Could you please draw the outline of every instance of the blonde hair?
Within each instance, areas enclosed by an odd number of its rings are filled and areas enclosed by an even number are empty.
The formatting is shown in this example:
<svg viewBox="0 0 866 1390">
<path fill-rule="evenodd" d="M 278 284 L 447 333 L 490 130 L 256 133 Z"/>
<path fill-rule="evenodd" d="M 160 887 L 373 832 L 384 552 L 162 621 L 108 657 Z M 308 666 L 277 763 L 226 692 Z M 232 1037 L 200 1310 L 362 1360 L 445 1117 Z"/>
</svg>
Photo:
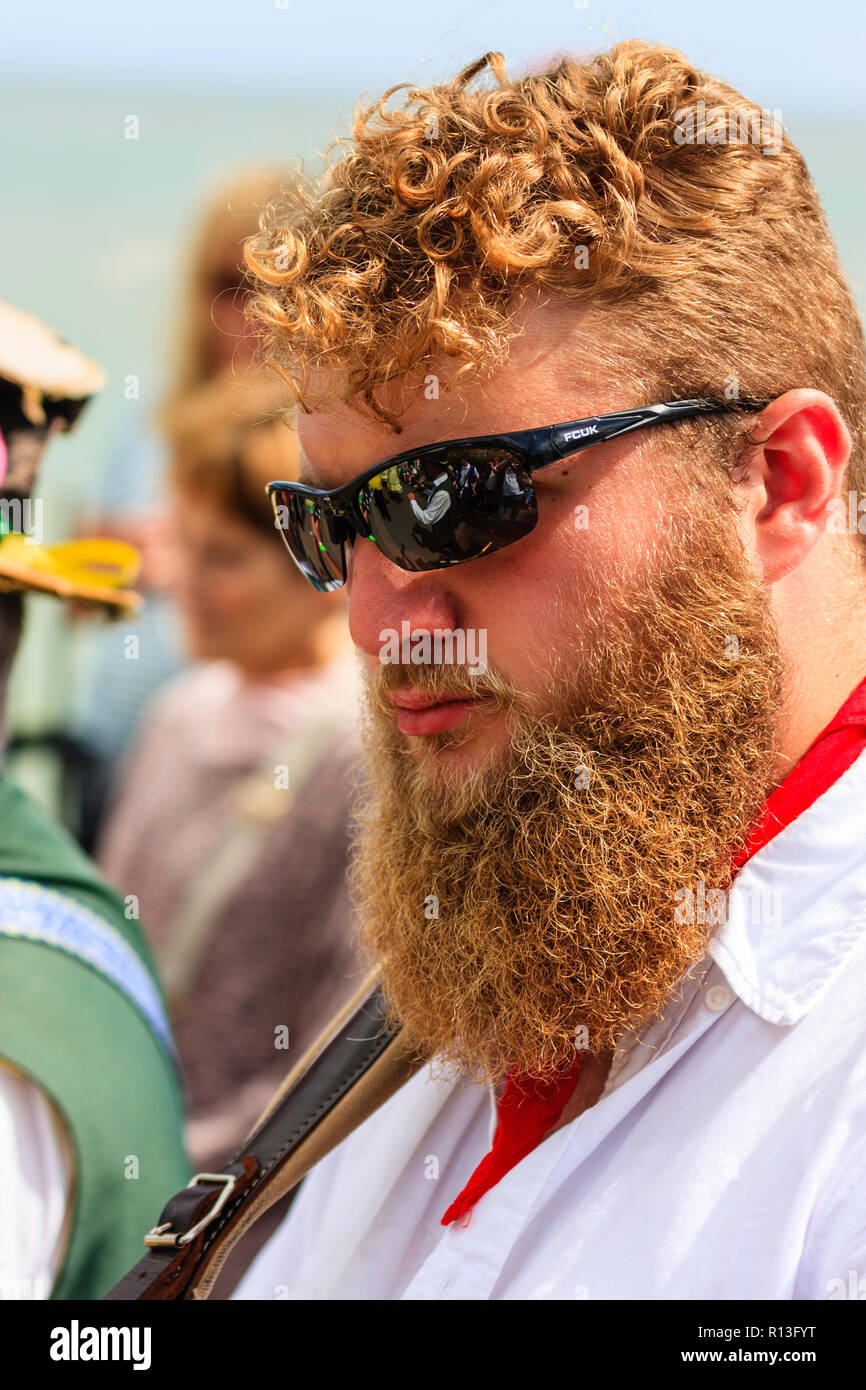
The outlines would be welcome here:
<svg viewBox="0 0 866 1390">
<path fill-rule="evenodd" d="M 768 400 L 798 386 L 821 388 L 835 399 L 854 439 L 848 484 L 866 493 L 863 407 L 866 379 L 862 328 L 805 161 L 785 134 L 765 138 L 760 109 L 728 85 L 697 69 L 673 49 L 628 40 L 587 61 L 563 55 L 544 70 L 511 80 L 501 53 L 487 53 L 448 82 L 424 89 L 397 85 L 355 115 L 351 138 L 331 142 L 341 157 L 329 164 L 318 186 L 297 176 L 264 211 L 259 230 L 246 244 L 245 260 L 257 290 L 246 311 L 262 335 L 259 355 L 283 375 L 304 411 L 336 397 L 395 426 L 397 418 L 376 395 L 396 379 L 412 380 L 434 352 L 456 359 L 453 383 L 505 361 L 517 291 L 530 287 L 606 313 L 626 306 L 622 335 L 598 335 L 601 365 L 625 344 L 616 366 L 650 401 L 702 395 Z M 728 471 L 749 438 L 746 416 L 687 421 L 675 427 Z M 748 140 L 683 143 L 686 120 L 720 108 L 758 135 Z"/>
<path fill-rule="evenodd" d="M 278 479 L 297 480 L 299 468 L 298 443 L 293 421 L 293 404 L 283 383 L 254 373 L 239 378 L 228 372 L 204 384 L 178 403 L 165 422 L 170 449 L 170 481 L 179 491 L 201 495 L 230 516 L 276 538 L 274 512 L 265 492 L 266 483 Z"/>
<path fill-rule="evenodd" d="M 188 251 L 180 298 L 173 367 L 169 386 L 159 412 L 160 423 L 164 425 L 168 417 L 182 399 L 220 371 L 221 361 L 211 315 L 214 298 L 220 291 L 220 280 L 233 267 L 236 271 L 238 288 L 246 279 L 243 261 L 243 242 L 258 228 L 260 215 L 284 177 L 284 172 L 275 169 L 242 171 L 222 180 L 212 191 L 201 214 Z"/>
</svg>

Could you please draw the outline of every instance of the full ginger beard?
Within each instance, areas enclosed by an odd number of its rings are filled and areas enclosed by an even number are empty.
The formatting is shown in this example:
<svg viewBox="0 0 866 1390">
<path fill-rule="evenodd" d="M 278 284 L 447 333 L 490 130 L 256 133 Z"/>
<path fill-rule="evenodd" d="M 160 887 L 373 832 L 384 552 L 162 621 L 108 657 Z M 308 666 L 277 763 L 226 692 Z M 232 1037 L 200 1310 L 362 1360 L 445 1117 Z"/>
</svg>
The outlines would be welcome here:
<svg viewBox="0 0 866 1390">
<path fill-rule="evenodd" d="M 421 1050 L 440 1065 L 495 1084 L 510 1070 L 547 1079 L 573 1065 L 576 1045 L 597 1055 L 614 1051 L 658 1014 L 690 967 L 703 957 L 717 925 L 682 920 L 683 889 L 730 887 L 732 862 L 773 782 L 774 750 L 785 672 L 766 598 L 729 521 L 710 522 L 674 525 L 648 576 L 589 594 L 587 577 L 570 600 L 588 629 L 578 651 L 550 675 L 542 712 L 494 672 L 471 676 L 452 666 L 382 666 L 370 683 L 365 734 L 365 787 L 357 807 L 353 880 L 363 949 L 382 972 L 389 1018 L 401 1022 Z M 512 739 L 503 755 L 455 778 L 434 775 L 443 750 L 471 738 L 471 725 L 412 741 L 399 732 L 389 694 L 410 683 L 429 694 L 484 697 L 505 712 Z"/>
</svg>

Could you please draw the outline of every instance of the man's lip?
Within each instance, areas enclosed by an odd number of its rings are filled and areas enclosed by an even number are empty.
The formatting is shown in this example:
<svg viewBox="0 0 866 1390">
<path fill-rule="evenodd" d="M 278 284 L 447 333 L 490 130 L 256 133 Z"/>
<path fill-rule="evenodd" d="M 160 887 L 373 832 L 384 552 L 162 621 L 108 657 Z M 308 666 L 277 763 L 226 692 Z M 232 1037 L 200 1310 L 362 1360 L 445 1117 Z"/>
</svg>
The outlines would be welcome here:
<svg viewBox="0 0 866 1390">
<path fill-rule="evenodd" d="M 457 703 L 474 702 L 473 697 L 460 695 L 435 698 L 417 690 L 405 689 L 394 692 L 389 699 L 396 709 L 419 710 L 431 708 L 451 703 Z"/>
<path fill-rule="evenodd" d="M 450 697 L 435 701 L 428 696 L 416 691 L 397 691 L 390 699 L 397 712 L 397 726 L 405 735 L 420 736 L 436 734 L 457 724 L 481 702 L 473 698 Z"/>
</svg>

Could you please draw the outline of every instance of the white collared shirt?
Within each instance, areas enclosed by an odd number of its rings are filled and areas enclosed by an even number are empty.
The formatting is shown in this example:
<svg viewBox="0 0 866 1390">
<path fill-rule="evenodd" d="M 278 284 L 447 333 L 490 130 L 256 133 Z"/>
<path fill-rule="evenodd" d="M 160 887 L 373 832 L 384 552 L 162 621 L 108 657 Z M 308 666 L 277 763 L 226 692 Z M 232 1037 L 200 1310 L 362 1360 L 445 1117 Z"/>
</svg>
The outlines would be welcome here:
<svg viewBox="0 0 866 1390">
<path fill-rule="evenodd" d="M 0 1300 L 49 1299 L 65 1251 L 73 1206 L 75 1171 L 72 1143 L 62 1116 L 45 1093 L 7 1060 L 0 1058 Z"/>
<path fill-rule="evenodd" d="M 425 1068 L 314 1170 L 280 1228 L 252 1265 L 234 1297 L 266 1299 L 789 1299 L 866 1298 L 866 756 L 864 752 L 831 788 L 740 869 L 729 896 L 725 925 L 658 1022 L 615 1061 L 599 1102 L 545 1140 L 483 1196 L 464 1220 L 442 1228 L 440 1219 L 491 1145 L 496 1111 L 490 1089 L 438 1079 Z"/>
</svg>

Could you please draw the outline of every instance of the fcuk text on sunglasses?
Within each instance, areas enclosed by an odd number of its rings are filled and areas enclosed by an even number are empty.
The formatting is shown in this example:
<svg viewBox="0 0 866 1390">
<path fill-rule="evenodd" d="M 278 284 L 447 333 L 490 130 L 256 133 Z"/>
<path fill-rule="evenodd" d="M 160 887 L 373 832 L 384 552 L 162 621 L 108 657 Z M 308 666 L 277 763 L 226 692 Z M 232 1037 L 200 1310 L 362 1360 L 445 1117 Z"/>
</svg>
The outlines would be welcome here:
<svg viewBox="0 0 866 1390">
<path fill-rule="evenodd" d="M 538 515 L 532 476 L 541 467 L 636 430 L 703 414 L 762 409 L 768 401 L 727 401 L 703 398 L 668 402 L 506 434 L 481 436 L 437 443 L 400 454 L 374 466 L 338 489 L 326 491 L 282 480 L 267 485 L 278 526 L 291 556 L 314 588 L 323 592 L 338 588 L 346 581 L 346 544 L 358 537 L 372 541 L 387 558 L 406 571 L 428 571 L 464 563 L 513 544 L 534 529 Z"/>
</svg>

